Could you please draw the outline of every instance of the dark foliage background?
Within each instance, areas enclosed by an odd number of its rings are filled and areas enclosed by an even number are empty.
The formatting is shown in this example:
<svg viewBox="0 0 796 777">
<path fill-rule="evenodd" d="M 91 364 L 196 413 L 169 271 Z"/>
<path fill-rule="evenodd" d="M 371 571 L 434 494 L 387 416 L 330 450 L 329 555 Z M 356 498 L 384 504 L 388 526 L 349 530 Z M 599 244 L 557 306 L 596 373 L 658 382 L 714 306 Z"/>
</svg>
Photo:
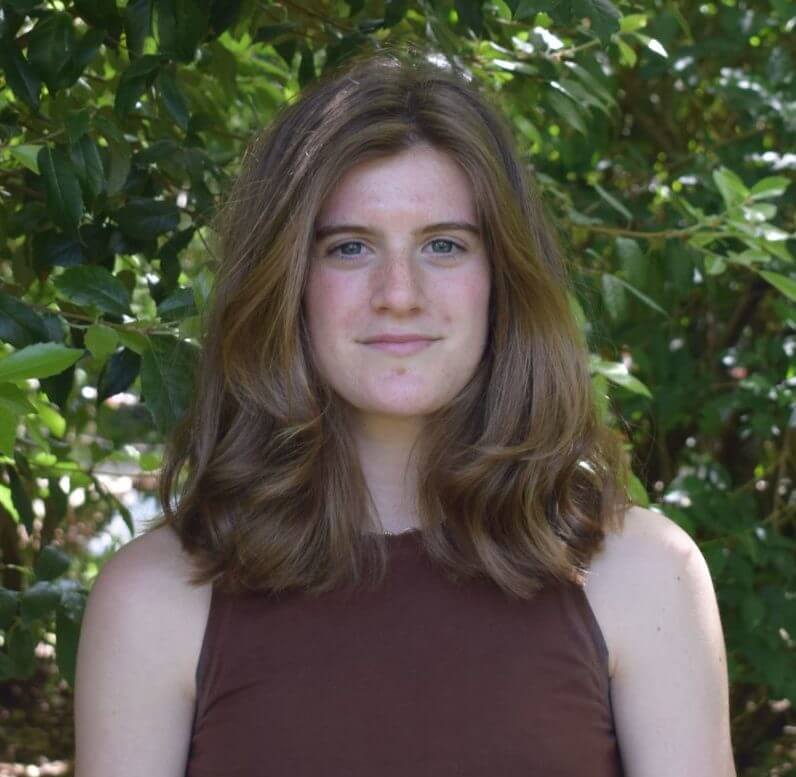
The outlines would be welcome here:
<svg viewBox="0 0 796 777">
<path fill-rule="evenodd" d="M 215 261 L 207 221 L 236 171 L 244 145 L 284 101 L 349 54 L 396 45 L 420 45 L 440 62 L 453 62 L 490 87 L 512 122 L 525 159 L 538 177 L 567 249 L 578 288 L 576 305 L 590 340 L 596 402 L 625 436 L 634 463 L 634 497 L 674 519 L 696 539 L 713 573 L 728 646 L 733 733 L 739 776 L 786 774 L 796 760 L 792 703 L 796 698 L 794 532 L 794 387 L 796 383 L 796 269 L 793 265 L 796 126 L 794 47 L 796 3 L 786 0 L 700 2 L 581 0 L 428 0 L 421 2 L 210 0 L 87 0 L 0 0 L 0 486 L 0 758 L 8 775 L 36 763 L 44 775 L 69 773 L 72 743 L 70 697 L 81 614 L 92 579 L 111 548 L 89 552 L 116 515 L 135 531 L 128 493 L 152 494 L 164 439 L 190 399 L 198 320 L 212 285 Z"/>
</svg>

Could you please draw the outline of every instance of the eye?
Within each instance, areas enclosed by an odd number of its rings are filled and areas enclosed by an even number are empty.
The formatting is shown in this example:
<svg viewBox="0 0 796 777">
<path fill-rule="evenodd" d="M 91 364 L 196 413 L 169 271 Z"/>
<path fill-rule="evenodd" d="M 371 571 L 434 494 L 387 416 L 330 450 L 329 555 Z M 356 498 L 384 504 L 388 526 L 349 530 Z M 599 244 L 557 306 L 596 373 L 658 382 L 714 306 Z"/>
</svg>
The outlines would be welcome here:
<svg viewBox="0 0 796 777">
<path fill-rule="evenodd" d="M 345 251 L 346 247 L 365 246 L 361 241 L 352 240 L 354 241 L 346 241 L 331 248 L 327 251 L 327 255 L 335 255 L 339 257 L 359 257 L 363 255 L 361 251 Z M 449 246 L 449 250 L 445 251 L 433 251 L 433 254 L 443 256 L 450 255 L 454 255 L 458 252 L 465 251 L 465 247 L 449 239 L 438 238 L 429 242 L 428 245 L 441 246 Z"/>
<path fill-rule="evenodd" d="M 428 245 L 440 244 L 452 246 L 450 251 L 443 251 L 440 255 L 452 255 L 457 252 L 453 250 L 454 248 L 459 251 L 463 251 L 466 249 L 459 244 L 449 239 L 438 238 L 431 241 Z"/>
<path fill-rule="evenodd" d="M 362 252 L 350 253 L 344 252 L 340 254 L 337 252 L 339 251 L 347 246 L 363 246 L 364 244 L 360 241 L 347 241 L 327 250 L 327 255 L 335 255 L 345 257 L 358 257 L 362 255 Z"/>
</svg>

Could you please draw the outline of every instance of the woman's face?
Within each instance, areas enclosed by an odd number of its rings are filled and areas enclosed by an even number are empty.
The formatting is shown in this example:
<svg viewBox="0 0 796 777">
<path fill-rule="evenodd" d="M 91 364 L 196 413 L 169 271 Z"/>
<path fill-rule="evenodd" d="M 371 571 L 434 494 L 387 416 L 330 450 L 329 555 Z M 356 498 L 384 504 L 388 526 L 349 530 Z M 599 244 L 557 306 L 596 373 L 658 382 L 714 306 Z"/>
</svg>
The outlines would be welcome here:
<svg viewBox="0 0 796 777">
<path fill-rule="evenodd" d="M 466 174 L 449 156 L 428 146 L 417 146 L 388 158 L 368 161 L 355 166 L 343 176 L 320 210 L 303 304 L 316 367 L 330 386 L 360 414 L 395 417 L 420 416 L 433 412 L 457 394 L 470 379 L 482 357 L 487 339 L 490 268 L 478 227 L 472 191 Z M 381 337 L 408 335 L 421 339 L 406 343 L 368 342 Z"/>
</svg>

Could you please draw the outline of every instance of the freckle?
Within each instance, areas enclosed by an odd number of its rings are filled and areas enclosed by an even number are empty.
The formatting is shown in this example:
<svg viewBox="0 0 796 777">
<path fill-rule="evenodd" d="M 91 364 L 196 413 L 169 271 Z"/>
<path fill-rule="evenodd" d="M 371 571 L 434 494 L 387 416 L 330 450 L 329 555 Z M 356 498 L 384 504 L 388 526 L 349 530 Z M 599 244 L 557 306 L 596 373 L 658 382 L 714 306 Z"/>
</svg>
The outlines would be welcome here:
<svg viewBox="0 0 796 777">
<path fill-rule="evenodd" d="M 660 631 L 661 630 L 659 625 L 656 629 L 658 631 Z"/>
<path fill-rule="evenodd" d="M 677 579 L 678 580 L 680 580 L 680 576 L 678 574 Z"/>
</svg>

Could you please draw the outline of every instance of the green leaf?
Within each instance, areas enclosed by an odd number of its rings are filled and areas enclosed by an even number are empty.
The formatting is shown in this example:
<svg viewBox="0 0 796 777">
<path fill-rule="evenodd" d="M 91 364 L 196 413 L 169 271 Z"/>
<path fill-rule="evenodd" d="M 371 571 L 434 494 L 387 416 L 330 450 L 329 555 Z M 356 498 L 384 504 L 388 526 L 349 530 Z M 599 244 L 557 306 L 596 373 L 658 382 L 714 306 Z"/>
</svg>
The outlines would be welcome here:
<svg viewBox="0 0 796 777">
<path fill-rule="evenodd" d="M 123 283 L 106 268 L 95 265 L 82 265 L 68 268 L 61 274 L 53 278 L 53 283 L 63 297 L 79 305 L 94 305 L 100 310 L 117 316 L 133 314 L 130 308 L 130 293 Z"/>
<path fill-rule="evenodd" d="M 110 157 L 106 182 L 106 192 L 108 196 L 112 197 L 120 192 L 124 186 L 131 168 L 131 150 L 130 145 L 125 138 L 123 133 L 116 123 L 105 116 L 100 115 L 95 118 L 95 125 L 99 133 L 104 137 L 108 144 Z"/>
<path fill-rule="evenodd" d="M 194 293 L 192 287 L 178 289 L 159 303 L 157 307 L 159 315 L 163 321 L 174 321 L 183 319 L 189 316 L 196 315 L 197 311 L 194 299 Z"/>
<path fill-rule="evenodd" d="M 151 335 L 149 339 L 149 348 L 143 355 L 141 365 L 141 374 L 142 396 L 160 432 L 165 435 L 171 431 L 187 409 L 193 393 L 193 377 L 199 349 L 186 341 L 182 341 L 167 335 Z"/>
<path fill-rule="evenodd" d="M 186 99 L 179 87 L 175 69 L 171 67 L 161 69 L 157 76 L 156 83 L 162 102 L 171 117 L 179 127 L 186 130 L 190 117 L 190 109 Z"/>
<path fill-rule="evenodd" d="M 114 37 L 118 37 L 121 26 L 115 0 L 75 0 L 75 6 L 82 17 L 92 26 L 97 27 L 110 28 L 109 30 Z"/>
<path fill-rule="evenodd" d="M 617 322 L 622 320 L 626 317 L 627 309 L 627 301 L 625 293 L 625 286 L 621 283 L 617 277 L 609 273 L 603 273 L 601 278 L 602 298 L 607 310 L 613 321 Z"/>
<path fill-rule="evenodd" d="M 33 532 L 34 512 L 31 498 L 20 476 L 14 468 L 8 468 L 9 482 L 12 500 L 12 505 L 13 509 L 16 513 L 18 519 L 25 527 L 29 534 Z M 12 452 L 10 455 L 14 456 L 18 461 L 19 457 Z M 11 384 L 4 384 L 8 387 L 17 388 Z"/>
<path fill-rule="evenodd" d="M 19 50 L 16 44 L 3 39 L 0 43 L 0 67 L 4 71 L 6 82 L 16 97 L 21 100 L 34 110 L 38 111 L 40 99 L 41 79 L 30 66 L 25 58 Z"/>
<path fill-rule="evenodd" d="M 632 221 L 632 215 L 628 209 L 616 198 L 598 184 L 594 183 L 593 186 L 603 200 L 615 210 L 623 216 L 628 222 Z"/>
<path fill-rule="evenodd" d="M 135 60 L 122 74 L 115 94 L 114 111 L 120 116 L 124 116 L 134 109 L 136 103 L 154 79 L 163 61 L 162 55 L 146 54 Z"/>
<path fill-rule="evenodd" d="M 706 273 L 713 276 L 722 274 L 726 269 L 726 262 L 724 257 L 716 254 L 705 255 L 704 261 Z"/>
<path fill-rule="evenodd" d="M 630 496 L 633 502 L 642 506 L 647 507 L 649 506 L 649 496 L 643 484 L 633 472 L 629 472 L 629 484 L 628 482 Z"/>
<path fill-rule="evenodd" d="M 770 203 L 756 203 L 758 204 L 742 205 L 740 207 L 743 217 L 747 221 L 753 223 L 763 223 L 775 217 L 777 211 L 777 207 Z"/>
<path fill-rule="evenodd" d="M 637 62 L 637 56 L 634 49 L 622 39 L 614 40 L 620 52 L 620 64 L 633 69 Z"/>
<path fill-rule="evenodd" d="M 34 9 L 43 0 L 6 0 L 6 4 L 12 8 L 18 13 L 23 15 Z"/>
<path fill-rule="evenodd" d="M 23 679 L 32 676 L 36 668 L 35 641 L 34 634 L 30 625 L 18 619 L 11 628 L 7 635 L 8 656 L 12 661 L 16 671 L 16 676 Z"/>
<path fill-rule="evenodd" d="M 179 208 L 173 203 L 141 197 L 131 197 L 126 205 L 117 212 L 117 220 L 122 230 L 132 237 L 144 240 L 152 239 L 162 234 L 176 229 L 179 222 Z"/>
<path fill-rule="evenodd" d="M 21 415 L 35 411 L 35 407 L 28 399 L 25 391 L 12 383 L 0 383 L 0 409 L 15 416 Z"/>
<path fill-rule="evenodd" d="M 620 20 L 620 33 L 626 33 L 633 32 L 639 29 L 646 27 L 648 19 L 647 14 L 629 14 L 623 16 Z"/>
<path fill-rule="evenodd" d="M 37 163 L 44 179 L 47 196 L 48 211 L 55 222 L 71 235 L 78 236 L 77 228 L 84 211 L 83 201 L 79 182 L 65 151 L 61 146 L 43 146 L 37 156 Z"/>
<path fill-rule="evenodd" d="M 748 267 L 753 267 L 757 264 L 766 263 L 770 262 L 771 258 L 770 254 L 764 251 L 757 249 L 748 249 L 742 252 L 737 252 L 729 251 L 725 258 L 727 262 L 742 265 Z"/>
<path fill-rule="evenodd" d="M 14 382 L 34 378 L 42 378 L 58 374 L 69 367 L 84 355 L 84 350 L 72 348 L 56 343 L 49 342 L 34 344 L 18 350 L 0 359 L 0 381 L 9 381 Z"/>
<path fill-rule="evenodd" d="M 60 674 L 70 685 L 74 687 L 77 654 L 82 616 L 85 606 L 86 597 L 77 591 L 67 591 L 62 595 L 61 603 L 56 610 L 56 663 Z"/>
<path fill-rule="evenodd" d="M 207 308 L 213 289 L 215 280 L 214 275 L 206 264 L 196 274 L 193 278 L 193 282 L 192 286 L 195 304 L 196 308 L 200 315 L 204 313 Z"/>
<path fill-rule="evenodd" d="M 745 185 L 738 175 L 728 168 L 723 167 L 713 171 L 712 176 L 715 183 L 724 201 L 726 208 L 728 209 L 740 203 L 748 196 L 749 192 Z"/>
<path fill-rule="evenodd" d="M 212 36 L 216 37 L 231 27 L 239 20 L 242 7 L 242 0 L 214 0 L 211 4 L 209 22 L 210 31 Z M 352 3 L 347 4 L 353 16 L 357 12 Z"/>
<path fill-rule="evenodd" d="M 454 4 L 460 21 L 465 27 L 471 29 L 479 38 L 483 33 L 483 14 L 480 0 L 454 0 Z"/>
<path fill-rule="evenodd" d="M 22 592 L 20 599 L 20 616 L 24 622 L 29 622 L 46 617 L 52 613 L 60 600 L 60 592 L 54 584 L 48 580 L 41 580 L 34 583 Z"/>
<path fill-rule="evenodd" d="M 90 127 L 90 109 L 87 107 L 80 110 L 69 112 L 64 120 L 68 140 L 70 144 L 77 143 L 81 137 L 89 131 Z"/>
<path fill-rule="evenodd" d="M 38 313 L 14 296 L 0 290 L 0 340 L 8 343 L 18 349 L 37 342 L 47 341 L 51 339 L 43 319 Z"/>
<path fill-rule="evenodd" d="M 619 32 L 621 13 L 610 0 L 571 0 L 572 13 L 579 18 L 588 17 L 590 21 L 590 27 L 602 42 L 606 43 L 613 33 Z"/>
<path fill-rule="evenodd" d="M 624 387 L 632 392 L 652 398 L 651 392 L 640 380 L 629 374 L 628 370 L 624 363 L 620 362 L 607 362 L 592 354 L 590 360 L 591 370 L 604 376 L 609 380 L 617 385 Z"/>
<path fill-rule="evenodd" d="M 146 37 L 151 35 L 151 0 L 131 0 L 123 10 L 125 36 L 129 50 L 139 58 L 143 52 Z"/>
<path fill-rule="evenodd" d="M 10 627 L 16 616 L 18 606 L 19 592 L 13 590 L 0 587 L 0 630 L 7 631 Z"/>
<path fill-rule="evenodd" d="M 567 296 L 570 308 L 578 328 L 582 332 L 584 332 L 586 328 L 587 320 L 584 312 L 576 296 L 572 292 L 567 292 Z"/>
<path fill-rule="evenodd" d="M 120 340 L 126 346 L 113 354 L 109 360 L 104 364 L 97 381 L 97 403 L 99 404 L 109 397 L 127 390 L 132 384 L 139 373 L 141 362 L 141 358 L 138 353 L 128 347 L 125 341 L 128 339 L 124 332 L 120 332 Z M 148 342 L 144 335 L 136 333 L 136 336 L 146 343 Z"/>
<path fill-rule="evenodd" d="M 153 26 L 156 31 L 159 52 L 187 63 L 194 61 L 197 46 L 207 33 L 209 24 L 209 10 L 193 0 L 153 0 Z"/>
<path fill-rule="evenodd" d="M 615 242 L 616 251 L 623 276 L 636 288 L 643 288 L 647 285 L 650 263 L 644 256 L 638 242 L 634 239 L 618 236 Z"/>
<path fill-rule="evenodd" d="M 0 407 L 0 453 L 10 458 L 13 456 L 16 444 L 17 429 L 19 424 L 19 415 L 7 412 L 3 407 Z"/>
<path fill-rule="evenodd" d="M 78 41 L 72 56 L 68 72 L 69 85 L 75 82 L 81 75 L 88 64 L 92 62 L 103 44 L 105 39 L 106 31 L 102 29 L 89 29 Z"/>
<path fill-rule="evenodd" d="M 34 567 L 34 572 L 38 580 L 50 581 L 59 577 L 69 569 L 71 562 L 71 557 L 58 546 L 52 543 L 42 548 L 37 557 Z"/>
<path fill-rule="evenodd" d="M 765 271 L 760 271 L 759 274 L 766 280 L 791 300 L 796 301 L 796 280 L 775 272 Z"/>
<path fill-rule="evenodd" d="M 71 14 L 61 11 L 55 11 L 42 15 L 28 35 L 28 62 L 53 92 L 73 84 L 76 76 L 71 67 L 71 60 L 77 41 Z"/>
<path fill-rule="evenodd" d="M 66 429 L 66 419 L 48 402 L 43 401 L 38 395 L 31 396 L 31 402 L 34 406 L 38 417 L 37 420 L 46 426 L 50 431 L 52 437 L 62 438 Z"/>
<path fill-rule="evenodd" d="M 37 175 L 40 173 L 37 160 L 38 151 L 44 146 L 32 144 L 21 144 L 7 147 L 11 156 Z"/>
<path fill-rule="evenodd" d="M 783 176 L 771 176 L 762 179 L 755 183 L 750 190 L 750 195 L 753 200 L 772 198 L 783 195 L 791 181 Z"/>
<path fill-rule="evenodd" d="M 119 337 L 116 329 L 102 324 L 92 324 L 87 330 L 85 334 L 84 341 L 86 346 L 91 352 L 94 357 L 100 360 L 104 360 L 114 352 L 118 345 L 119 341 Z"/>
<path fill-rule="evenodd" d="M 564 122 L 585 136 L 589 133 L 580 115 L 579 110 L 571 99 L 558 92 L 548 92 L 545 97 L 556 115 L 562 118 Z"/>
<path fill-rule="evenodd" d="M 102 192 L 104 184 L 104 170 L 98 147 L 95 141 L 89 135 L 82 135 L 76 143 L 70 146 L 70 154 L 71 160 L 86 199 L 91 203 Z"/>
<path fill-rule="evenodd" d="M 659 40 L 643 34 L 637 31 L 631 33 L 631 35 L 643 43 L 647 49 L 664 58 L 668 58 L 668 53 Z"/>
<path fill-rule="evenodd" d="M 408 0 L 386 0 L 384 11 L 384 27 L 392 27 L 398 24 L 404 17 L 408 9 Z"/>
<path fill-rule="evenodd" d="M 617 283 L 621 285 L 633 294 L 645 304 L 654 310 L 660 313 L 666 317 L 668 317 L 668 313 L 659 305 L 655 301 L 619 276 L 612 276 Z"/>
</svg>

